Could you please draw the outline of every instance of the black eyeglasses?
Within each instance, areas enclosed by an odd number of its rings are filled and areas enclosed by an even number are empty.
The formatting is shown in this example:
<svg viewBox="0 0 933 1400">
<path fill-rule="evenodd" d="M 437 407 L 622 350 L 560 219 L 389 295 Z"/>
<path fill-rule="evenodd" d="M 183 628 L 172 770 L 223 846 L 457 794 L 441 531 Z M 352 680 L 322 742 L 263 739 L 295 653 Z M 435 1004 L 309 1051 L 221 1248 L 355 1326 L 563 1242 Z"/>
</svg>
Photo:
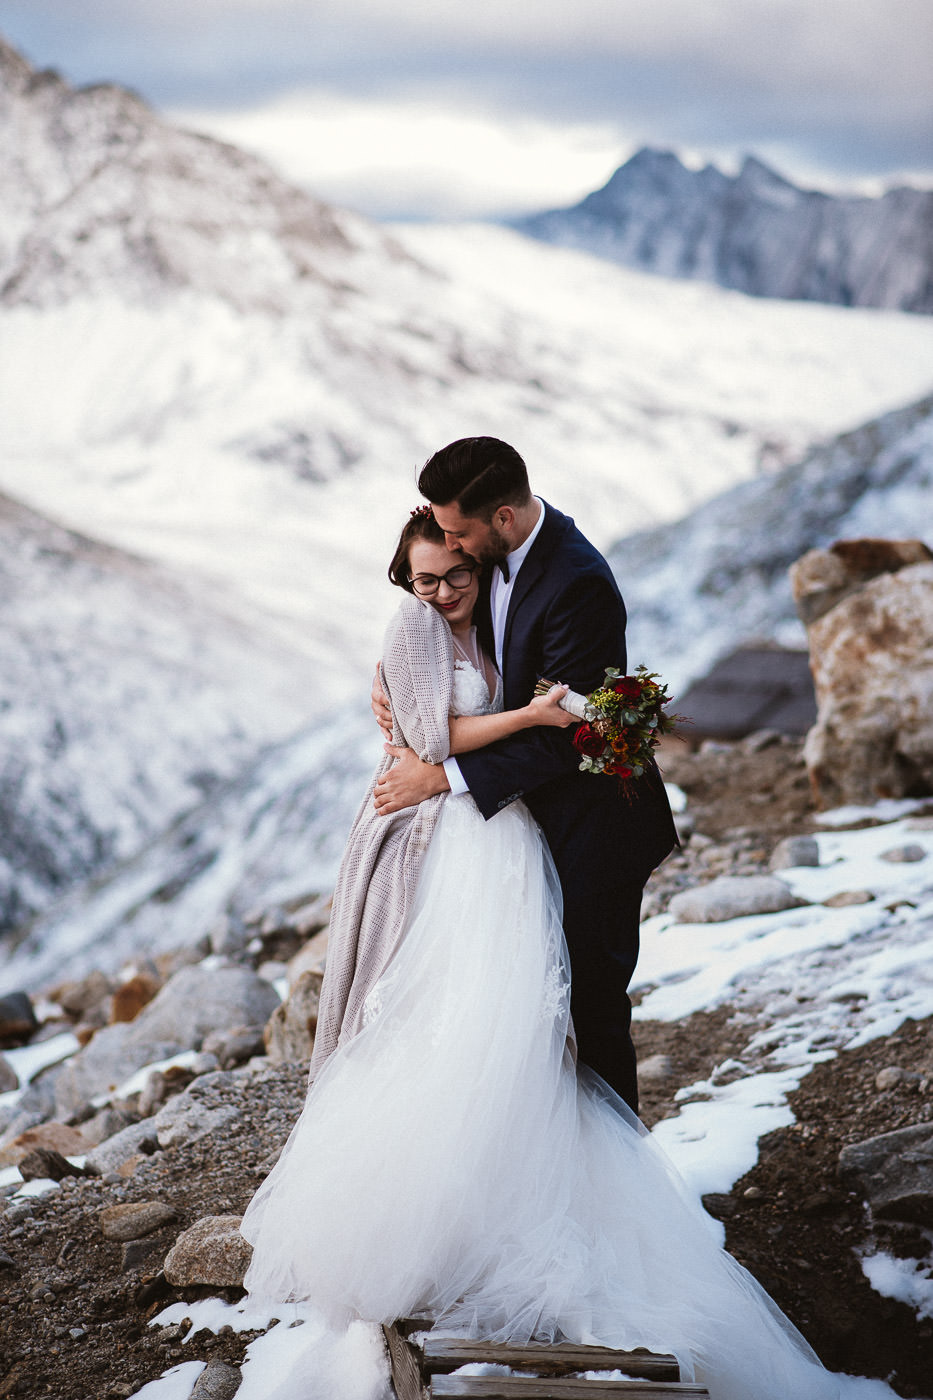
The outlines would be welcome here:
<svg viewBox="0 0 933 1400">
<path fill-rule="evenodd" d="M 462 590 L 470 587 L 476 567 L 468 565 L 458 565 L 440 577 L 432 574 L 420 574 L 409 579 L 414 592 L 420 597 L 430 597 L 437 593 L 441 582 L 445 582 L 452 588 L 456 590 Z"/>
</svg>

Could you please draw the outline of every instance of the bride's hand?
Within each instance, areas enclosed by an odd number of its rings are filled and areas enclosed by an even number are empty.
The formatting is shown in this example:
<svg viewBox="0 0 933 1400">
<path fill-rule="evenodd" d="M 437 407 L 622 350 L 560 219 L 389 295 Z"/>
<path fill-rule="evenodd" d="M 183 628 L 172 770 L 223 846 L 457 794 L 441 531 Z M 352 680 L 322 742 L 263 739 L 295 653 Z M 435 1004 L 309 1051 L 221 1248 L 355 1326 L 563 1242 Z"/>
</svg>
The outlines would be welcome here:
<svg viewBox="0 0 933 1400">
<path fill-rule="evenodd" d="M 548 726 L 564 728 L 580 724 L 579 719 L 559 707 L 559 701 L 568 693 L 569 687 L 565 685 L 554 685 L 546 695 L 534 698 L 527 707 L 531 726 Z"/>
</svg>

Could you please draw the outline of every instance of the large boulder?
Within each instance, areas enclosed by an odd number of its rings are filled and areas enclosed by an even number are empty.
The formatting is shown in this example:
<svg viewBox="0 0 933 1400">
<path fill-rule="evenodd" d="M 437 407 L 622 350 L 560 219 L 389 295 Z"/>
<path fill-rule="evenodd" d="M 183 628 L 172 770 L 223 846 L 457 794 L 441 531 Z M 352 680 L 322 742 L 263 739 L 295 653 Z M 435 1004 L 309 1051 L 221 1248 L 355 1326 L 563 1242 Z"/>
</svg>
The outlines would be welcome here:
<svg viewBox="0 0 933 1400">
<path fill-rule="evenodd" d="M 98 1031 L 83 1050 L 71 1058 L 56 1081 L 56 1110 L 63 1118 L 77 1112 L 88 1103 L 108 1097 L 121 1082 L 143 1067 L 187 1050 L 198 1049 L 209 1032 L 232 1030 L 248 1025 L 264 1024 L 280 1001 L 275 989 L 249 969 L 237 967 L 206 968 L 197 965 L 181 967 L 131 1022 L 119 1022 Z"/>
<path fill-rule="evenodd" d="M 210 1032 L 230 1030 L 264 1023 L 279 1004 L 280 998 L 272 985 L 247 968 L 232 966 L 211 969 L 196 964 L 178 970 L 149 1004 L 143 1008 L 132 1024 L 134 1038 L 173 1041 L 181 1047 L 199 1049 L 204 1038 Z"/>
<path fill-rule="evenodd" d="M 933 793 L 933 553 L 920 541 L 866 540 L 840 541 L 828 550 L 812 550 L 793 565 L 791 575 L 798 611 L 808 627 L 811 665 L 818 703 L 818 720 L 807 736 L 804 754 L 816 802 L 822 807 L 876 802 L 879 798 L 921 796 Z"/>
</svg>

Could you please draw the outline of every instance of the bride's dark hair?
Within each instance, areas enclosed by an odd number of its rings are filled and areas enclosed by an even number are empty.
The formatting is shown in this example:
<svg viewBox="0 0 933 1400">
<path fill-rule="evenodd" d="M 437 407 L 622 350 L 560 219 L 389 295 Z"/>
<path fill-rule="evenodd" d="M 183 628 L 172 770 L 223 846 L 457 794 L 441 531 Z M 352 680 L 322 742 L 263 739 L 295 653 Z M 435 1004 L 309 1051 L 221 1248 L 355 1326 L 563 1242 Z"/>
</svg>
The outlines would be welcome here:
<svg viewBox="0 0 933 1400">
<path fill-rule="evenodd" d="M 411 512 L 410 517 L 404 527 L 388 570 L 388 576 L 391 582 L 409 592 L 413 592 L 409 574 L 409 553 L 412 543 L 420 538 L 433 543 L 445 544 L 445 536 L 434 516 L 430 506 L 420 506 Z"/>
</svg>

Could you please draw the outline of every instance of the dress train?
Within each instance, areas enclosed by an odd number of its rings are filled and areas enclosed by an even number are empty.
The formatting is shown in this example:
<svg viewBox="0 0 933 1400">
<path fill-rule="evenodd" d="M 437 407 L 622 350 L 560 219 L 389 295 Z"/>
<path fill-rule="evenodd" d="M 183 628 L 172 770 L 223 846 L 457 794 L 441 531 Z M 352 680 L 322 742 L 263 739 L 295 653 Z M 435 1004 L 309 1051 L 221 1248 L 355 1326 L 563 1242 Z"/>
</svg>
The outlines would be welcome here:
<svg viewBox="0 0 933 1400">
<path fill-rule="evenodd" d="M 844 1392 L 755 1281 L 716 1243 L 711 1223 L 638 1119 L 600 1079 L 575 1063 L 568 1048 L 569 982 L 556 874 L 536 825 L 520 802 L 485 823 L 469 795 L 447 799 L 425 859 L 406 935 L 366 1002 L 363 1029 L 325 1062 L 279 1162 L 249 1205 L 241 1229 L 255 1249 L 245 1285 L 257 1298 L 309 1301 L 337 1336 L 359 1319 L 378 1324 L 406 1316 L 430 1316 L 437 1331 L 511 1342 L 561 1340 L 675 1352 L 684 1378 L 706 1384 L 713 1400 L 830 1400 Z M 308 1365 L 302 1382 L 274 1393 L 292 1400 L 316 1394 Z"/>
</svg>

